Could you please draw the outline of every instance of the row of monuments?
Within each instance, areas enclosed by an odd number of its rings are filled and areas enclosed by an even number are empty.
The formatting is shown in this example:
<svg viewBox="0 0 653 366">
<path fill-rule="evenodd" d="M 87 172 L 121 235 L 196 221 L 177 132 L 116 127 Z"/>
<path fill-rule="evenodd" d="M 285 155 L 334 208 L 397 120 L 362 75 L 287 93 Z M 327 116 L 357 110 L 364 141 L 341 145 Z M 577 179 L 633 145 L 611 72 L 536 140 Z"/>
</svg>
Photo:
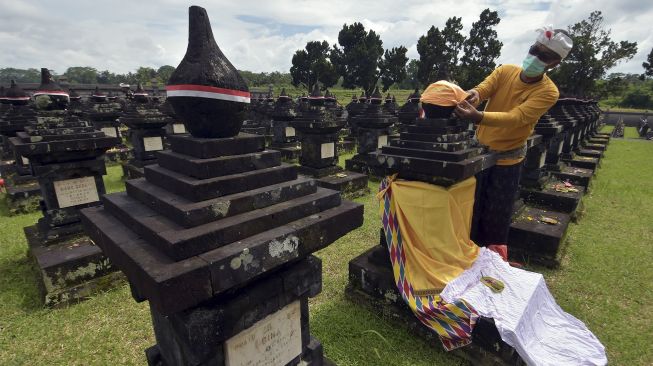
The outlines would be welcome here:
<svg viewBox="0 0 653 366">
<path fill-rule="evenodd" d="M 421 119 L 417 89 L 400 108 L 392 97 L 383 98 L 379 90 L 356 97 L 343 109 L 331 93 L 322 94 L 318 87 L 295 101 L 283 91 L 277 96 L 252 101 L 246 84 L 215 43 L 206 10 L 193 5 L 189 11 L 189 42 L 186 54 L 167 84 L 167 100 L 163 103 L 138 90 L 129 103 L 120 103 L 97 90 L 85 105 L 75 94 L 62 91 L 44 68 L 42 85 L 31 98 L 14 84 L 5 91 L 0 109 L 3 154 L 12 156 L 11 164 L 3 164 L 2 176 L 26 190 L 38 188 L 43 216 L 36 224 L 25 228 L 30 256 L 38 268 L 45 305 L 56 307 L 76 301 L 127 277 L 135 302 L 149 301 L 156 344 L 145 351 L 149 365 L 329 365 L 319 341 L 311 335 L 308 299 L 321 293 L 321 260 L 312 255 L 363 224 L 363 205 L 343 199 L 368 193 L 368 174 L 420 181 L 447 187 L 480 173 L 494 165 L 497 158 L 474 139 L 473 125 L 452 116 L 453 107 L 428 108 Z M 610 139 L 597 131 L 601 112 L 593 101 L 562 99 L 539 120 L 530 138 L 508 242 L 515 260 L 557 266 L 563 251 L 567 225 L 581 216 L 583 199 Z M 345 292 L 354 301 L 403 322 L 427 339 L 437 338 L 411 314 L 396 289 L 386 238 L 381 232 L 379 244 L 349 262 L 349 285 Z M 491 319 L 481 319 L 474 329 L 472 344 L 463 355 L 480 364 L 514 364 L 520 357 L 500 339 Z M 106 153 L 115 147 L 128 148 L 121 136 L 122 125 L 127 126 L 133 157 L 123 163 L 126 191 L 105 195 Z M 345 163 L 346 170 L 338 166 L 339 152 L 356 140 L 356 154 Z"/>
</svg>

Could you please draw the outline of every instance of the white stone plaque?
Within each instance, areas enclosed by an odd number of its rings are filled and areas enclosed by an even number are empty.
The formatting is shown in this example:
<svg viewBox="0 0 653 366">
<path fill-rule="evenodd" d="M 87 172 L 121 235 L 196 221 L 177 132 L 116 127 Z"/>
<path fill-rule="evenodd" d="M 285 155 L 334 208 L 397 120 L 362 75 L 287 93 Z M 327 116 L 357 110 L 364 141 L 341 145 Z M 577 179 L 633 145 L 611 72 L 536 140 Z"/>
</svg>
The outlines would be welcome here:
<svg viewBox="0 0 653 366">
<path fill-rule="evenodd" d="M 327 158 L 331 158 L 335 156 L 335 143 L 331 142 L 333 143 L 325 143 L 321 144 L 321 158 L 323 159 Z"/>
<path fill-rule="evenodd" d="M 102 129 L 101 127 L 101 132 L 102 132 L 106 135 L 112 137 L 117 137 L 116 128 L 114 127 L 103 127 Z"/>
<path fill-rule="evenodd" d="M 546 152 L 545 150 L 540 159 L 539 166 L 537 167 L 542 168 L 544 166 L 546 158 Z"/>
<path fill-rule="evenodd" d="M 144 147 L 145 151 L 156 151 L 163 150 L 163 147 L 162 138 L 158 136 L 153 136 L 155 137 L 144 137 L 143 139 Z"/>
<path fill-rule="evenodd" d="M 225 352 L 226 366 L 270 366 L 285 365 L 302 353 L 301 335 L 301 320 L 300 301 L 295 301 L 275 313 L 268 316 L 225 342 Z"/>
<path fill-rule="evenodd" d="M 23 165 L 29 165 L 29 159 L 25 157 L 21 156 L 21 160 Z"/>
<path fill-rule="evenodd" d="M 186 129 L 184 124 L 180 123 L 176 123 L 172 125 L 173 133 L 176 134 L 181 134 L 186 133 Z"/>
<path fill-rule="evenodd" d="M 381 135 L 383 136 L 379 136 L 377 142 L 377 148 L 380 148 L 386 145 L 387 145 L 388 140 L 388 136 L 386 135 Z"/>
<path fill-rule="evenodd" d="M 64 180 L 54 182 L 54 188 L 58 203 L 60 208 L 64 208 L 99 201 L 99 198 L 94 177 L 87 177 Z"/>
<path fill-rule="evenodd" d="M 296 136 L 296 133 L 294 128 L 292 127 L 286 127 L 285 130 L 285 136 L 288 137 L 292 137 Z"/>
<path fill-rule="evenodd" d="M 562 152 L 564 145 L 564 141 L 561 141 L 558 149 L 558 154 L 559 156 Z"/>
</svg>

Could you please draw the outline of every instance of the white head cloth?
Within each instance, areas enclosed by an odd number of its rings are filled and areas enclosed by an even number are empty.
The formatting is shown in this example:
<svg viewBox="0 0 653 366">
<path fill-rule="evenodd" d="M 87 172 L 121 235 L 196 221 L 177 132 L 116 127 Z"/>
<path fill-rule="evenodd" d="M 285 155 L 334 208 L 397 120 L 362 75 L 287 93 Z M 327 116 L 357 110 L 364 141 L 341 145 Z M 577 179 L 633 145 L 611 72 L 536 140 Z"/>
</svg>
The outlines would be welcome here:
<svg viewBox="0 0 653 366">
<path fill-rule="evenodd" d="M 537 38 L 537 41 L 556 53 L 562 57 L 560 58 L 565 58 L 571 50 L 573 45 L 573 40 L 562 32 L 555 32 L 552 25 L 548 25 L 543 27 L 536 30 L 539 34 Z"/>
</svg>

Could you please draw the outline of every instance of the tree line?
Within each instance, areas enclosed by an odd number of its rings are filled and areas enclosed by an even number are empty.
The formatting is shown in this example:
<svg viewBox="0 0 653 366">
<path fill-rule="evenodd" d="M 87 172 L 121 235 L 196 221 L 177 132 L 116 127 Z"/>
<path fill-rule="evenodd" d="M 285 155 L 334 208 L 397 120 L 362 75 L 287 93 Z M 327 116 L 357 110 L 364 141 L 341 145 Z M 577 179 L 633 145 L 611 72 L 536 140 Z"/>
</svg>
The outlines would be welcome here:
<svg viewBox="0 0 653 366">
<path fill-rule="evenodd" d="M 361 23 L 345 24 L 338 34 L 338 42 L 332 46 L 326 41 L 312 41 L 293 55 L 290 72 L 293 85 L 311 89 L 317 82 L 324 88 L 332 86 L 339 82 L 346 88 L 360 88 L 368 92 L 379 84 L 385 91 L 394 85 L 400 88 L 422 88 L 435 81 L 442 79 L 452 80 L 465 88 L 473 88 L 495 69 L 503 44 L 498 38 L 496 27 L 501 21 L 496 11 L 484 9 L 467 34 L 463 34 L 462 17 L 450 17 L 442 29 L 433 26 L 417 40 L 418 59 L 408 60 L 406 47 L 402 46 L 384 50 L 380 36 L 372 30 L 367 31 Z M 612 41 L 610 29 L 604 29 L 602 12 L 594 10 L 588 18 L 568 27 L 567 31 L 574 41 L 574 48 L 563 63 L 549 74 L 559 87 L 562 95 L 590 97 L 600 94 L 602 85 L 596 81 L 605 78 L 607 71 L 621 62 L 631 59 L 637 52 L 637 43 L 628 41 Z M 644 65 L 645 71 L 640 77 L 653 77 L 653 49 Z M 522 60 L 514 60 L 518 65 Z"/>
</svg>

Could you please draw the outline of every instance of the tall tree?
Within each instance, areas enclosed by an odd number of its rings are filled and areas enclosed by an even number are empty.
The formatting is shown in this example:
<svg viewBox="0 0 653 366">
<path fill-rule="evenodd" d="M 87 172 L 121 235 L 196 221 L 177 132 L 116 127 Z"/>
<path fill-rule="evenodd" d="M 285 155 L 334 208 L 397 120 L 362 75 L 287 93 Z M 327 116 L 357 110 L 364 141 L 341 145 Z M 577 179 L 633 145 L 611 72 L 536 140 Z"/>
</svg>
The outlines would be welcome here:
<svg viewBox="0 0 653 366">
<path fill-rule="evenodd" d="M 146 83 L 150 83 L 152 79 L 156 77 L 157 73 L 155 72 L 157 71 L 150 67 L 139 67 L 136 71 L 136 80 L 137 82 Z"/>
<path fill-rule="evenodd" d="M 604 76 L 607 71 L 622 61 L 630 59 L 637 53 L 637 43 L 625 41 L 615 42 L 611 40 L 611 30 L 604 30 L 602 13 L 598 11 L 593 11 L 588 18 L 569 27 L 568 30 L 574 42 L 574 46 L 565 61 L 550 74 L 564 95 L 584 96 L 592 92 L 596 85 L 596 81 Z"/>
<path fill-rule="evenodd" d="M 306 44 L 305 49 L 296 51 L 292 59 L 292 65 L 290 69 L 290 74 L 292 78 L 292 85 L 297 86 L 304 85 L 310 92 L 316 83 L 320 82 L 324 88 L 334 86 L 338 80 L 338 75 L 336 69 L 329 60 L 330 46 L 327 41 L 311 41 Z"/>
<path fill-rule="evenodd" d="M 420 82 L 424 85 L 439 79 L 448 79 L 454 77 L 457 73 L 458 64 L 460 51 L 465 39 L 461 32 L 462 28 L 462 18 L 458 17 L 453 17 L 448 19 L 445 26 L 442 30 L 433 26 L 428 30 L 427 34 L 419 38 L 417 45 L 417 49 L 420 56 L 418 63 L 418 77 Z"/>
<path fill-rule="evenodd" d="M 460 72 L 460 82 L 463 87 L 468 88 L 472 88 L 483 80 L 489 74 L 493 71 L 496 66 L 495 60 L 500 56 L 503 43 L 498 40 L 498 35 L 495 28 L 499 23 L 500 19 L 497 12 L 486 8 L 480 15 L 479 21 L 473 23 L 468 37 L 463 43 L 463 55 L 461 59 Z"/>
<path fill-rule="evenodd" d="M 76 67 L 69 67 L 63 75 L 67 78 L 69 83 L 88 84 L 95 84 L 98 82 L 97 79 L 98 73 L 96 69 L 91 67 L 84 67 L 78 66 Z"/>
<path fill-rule="evenodd" d="M 649 77 L 653 77 L 653 47 L 647 57 L 647 61 L 642 63 L 642 67 L 643 66 L 645 70 L 644 75 Z"/>
<path fill-rule="evenodd" d="M 408 57 L 406 56 L 407 48 L 403 46 L 399 46 L 385 51 L 383 59 L 379 63 L 380 74 L 384 92 L 388 90 L 394 83 L 401 83 L 407 76 L 406 65 L 408 61 Z"/>
<path fill-rule="evenodd" d="M 166 84 L 172 74 L 175 70 L 175 67 L 168 65 L 163 65 L 156 70 L 156 77 L 164 84 Z"/>
<path fill-rule="evenodd" d="M 0 81 L 8 83 L 12 80 L 14 80 L 18 83 L 36 83 L 40 81 L 40 70 L 33 68 L 26 69 L 10 68 L 2 68 L 0 71 Z"/>
<path fill-rule="evenodd" d="M 330 57 L 331 62 L 336 68 L 339 75 L 343 77 L 343 87 L 349 88 L 362 87 L 368 94 L 372 92 L 379 77 L 379 73 L 378 66 L 384 51 L 382 42 L 379 36 L 371 29 L 368 33 L 362 23 L 354 23 L 350 25 L 345 24 L 339 33 L 338 38 L 339 47 L 334 44 Z"/>
</svg>

